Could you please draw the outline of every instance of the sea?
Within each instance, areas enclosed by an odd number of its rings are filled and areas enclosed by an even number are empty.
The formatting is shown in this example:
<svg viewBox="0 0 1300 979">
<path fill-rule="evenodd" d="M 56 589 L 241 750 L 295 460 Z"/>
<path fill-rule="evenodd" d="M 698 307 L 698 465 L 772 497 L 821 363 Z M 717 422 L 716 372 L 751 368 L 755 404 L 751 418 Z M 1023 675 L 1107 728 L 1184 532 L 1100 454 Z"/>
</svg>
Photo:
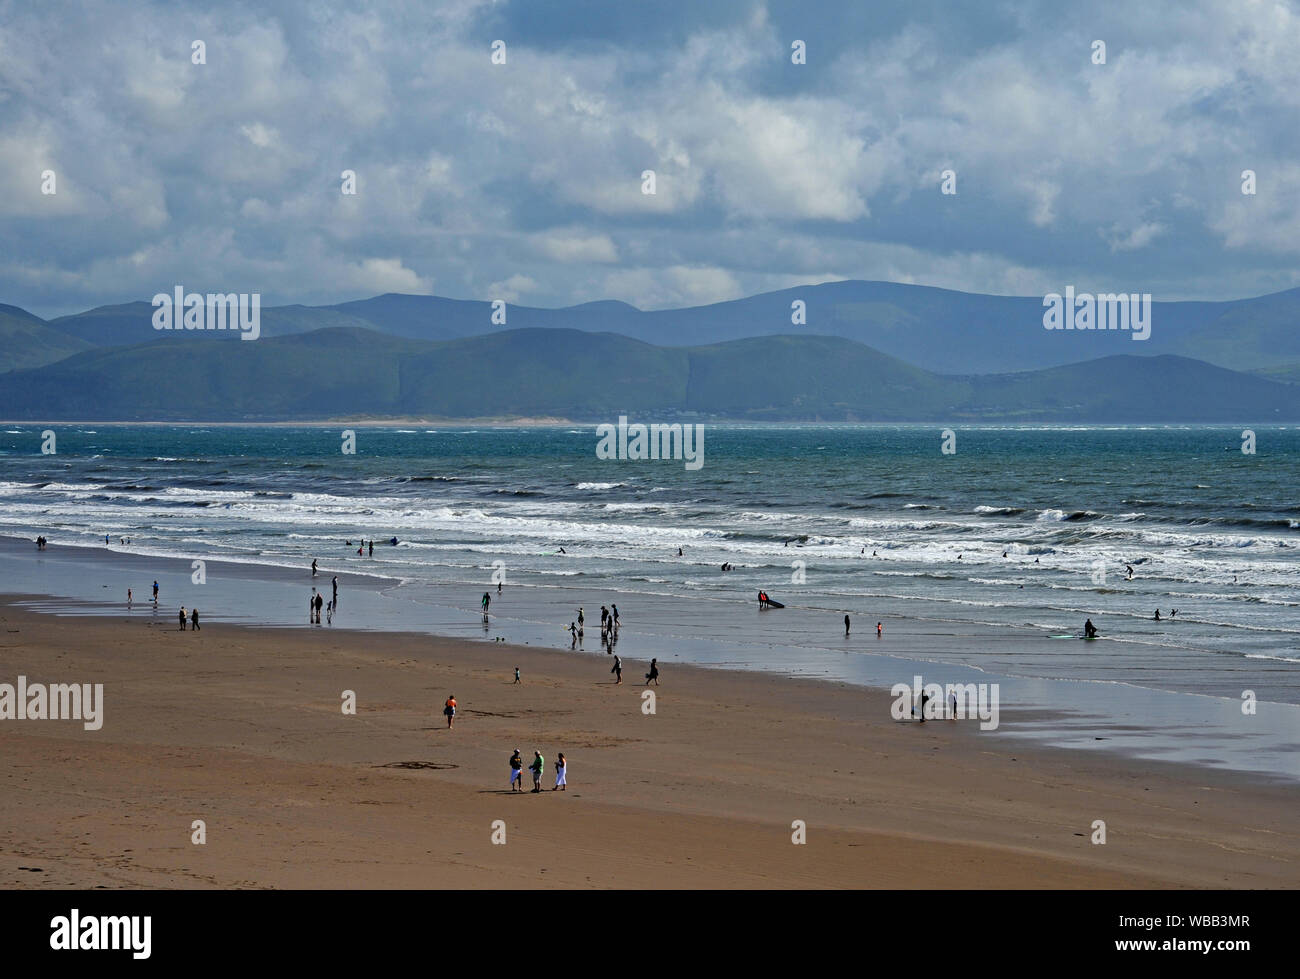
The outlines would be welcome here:
<svg viewBox="0 0 1300 979">
<path fill-rule="evenodd" d="M 1002 732 L 1062 744 L 1300 779 L 1300 425 L 1148 426 L 703 425 L 703 461 L 599 459 L 596 425 L 496 427 L 355 427 L 351 454 L 343 426 L 7 425 L 0 428 L 0 591 L 47 596 L 63 614 L 122 610 L 133 583 L 133 614 L 156 615 L 146 597 L 153 579 L 163 578 L 165 607 L 201 604 L 205 620 L 305 628 L 309 590 L 341 578 L 338 626 L 422 631 L 569 649 L 579 607 L 585 610 L 584 652 L 608 656 L 598 625 L 600 606 L 620 606 L 619 655 L 753 670 L 887 688 L 898 682 L 1001 682 L 1004 710 L 1023 719 Z M 786 608 L 759 610 L 760 589 Z M 1079 639 L 1090 617 L 1102 639 Z M 492 597 L 489 619 L 481 617 L 482 593 Z M 43 553 L 30 543 L 40 534 L 52 543 Z"/>
</svg>

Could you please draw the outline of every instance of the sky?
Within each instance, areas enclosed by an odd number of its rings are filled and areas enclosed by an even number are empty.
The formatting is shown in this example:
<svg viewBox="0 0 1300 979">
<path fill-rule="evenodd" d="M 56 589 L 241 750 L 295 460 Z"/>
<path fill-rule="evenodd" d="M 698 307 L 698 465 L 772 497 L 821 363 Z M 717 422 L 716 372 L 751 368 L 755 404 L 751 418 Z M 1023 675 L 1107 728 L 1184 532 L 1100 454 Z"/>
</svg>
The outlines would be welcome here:
<svg viewBox="0 0 1300 979">
<path fill-rule="evenodd" d="M 1065 289 L 1152 293 L 1154 300 L 1243 298 L 1300 286 L 1300 6 L 1266 0 L 1103 2 L 861 2 L 526 0 L 234 3 L 0 2 L 0 300 L 48 317 L 171 291 L 260 292 L 263 304 L 325 304 L 396 291 L 552 307 L 613 298 L 647 309 L 706 304 L 805 283 L 857 278 L 909 282 L 972 292 L 1036 296 Z M 343 194 L 343 170 L 356 173 L 356 194 Z M 1243 170 L 1254 171 L 1256 194 L 1243 194 Z M 942 193 L 943 171 L 954 171 L 956 194 Z M 645 171 L 654 170 L 655 194 L 643 193 Z"/>
</svg>

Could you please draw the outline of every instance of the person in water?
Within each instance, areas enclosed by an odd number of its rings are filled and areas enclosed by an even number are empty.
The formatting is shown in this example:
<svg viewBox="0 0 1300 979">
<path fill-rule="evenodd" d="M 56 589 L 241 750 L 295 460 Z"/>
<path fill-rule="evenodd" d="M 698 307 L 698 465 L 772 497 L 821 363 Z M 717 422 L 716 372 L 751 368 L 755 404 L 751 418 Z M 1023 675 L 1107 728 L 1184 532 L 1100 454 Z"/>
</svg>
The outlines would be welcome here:
<svg viewBox="0 0 1300 979">
<path fill-rule="evenodd" d="M 1090 618 L 1085 623 L 1085 638 L 1089 639 L 1097 637 L 1098 633 Z"/>
<path fill-rule="evenodd" d="M 318 573 L 317 560 L 313 559 L 311 567 L 311 572 L 313 577 L 316 577 Z"/>
<path fill-rule="evenodd" d="M 1160 621 L 1161 619 L 1160 612 L 1158 608 L 1157 608 L 1153 617 L 1154 621 Z"/>
<path fill-rule="evenodd" d="M 882 638 L 882 631 L 883 627 L 881 622 L 878 621 L 877 626 L 877 632 L 878 638 Z"/>
<path fill-rule="evenodd" d="M 844 617 L 845 635 L 848 636 L 850 631 L 850 617 L 847 613 Z"/>
</svg>

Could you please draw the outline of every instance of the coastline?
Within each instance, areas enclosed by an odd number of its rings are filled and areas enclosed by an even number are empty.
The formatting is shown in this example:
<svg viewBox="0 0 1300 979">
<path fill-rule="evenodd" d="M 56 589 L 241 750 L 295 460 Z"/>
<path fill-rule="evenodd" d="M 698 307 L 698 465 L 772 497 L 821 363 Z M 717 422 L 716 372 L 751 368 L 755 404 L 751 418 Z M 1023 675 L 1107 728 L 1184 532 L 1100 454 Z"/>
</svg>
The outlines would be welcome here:
<svg viewBox="0 0 1300 979">
<path fill-rule="evenodd" d="M 970 722 L 895 722 L 887 694 L 843 684 L 672 664 L 665 666 L 654 715 L 642 714 L 639 664 L 627 664 L 623 686 L 613 685 L 607 656 L 397 633 L 297 631 L 208 623 L 198 634 L 127 616 L 64 617 L 19 610 L 10 598 L 1 605 L 0 681 L 104 682 L 104 726 L 97 732 L 71 721 L 0 722 L 10 790 L 0 797 L 0 878 L 10 887 L 839 887 L 964 888 L 1293 887 L 1300 883 L 1300 788 L 1216 771 L 995 741 Z M 547 757 L 547 792 L 511 796 L 505 759 L 515 747 Z M 548 791 L 556 750 L 570 758 L 569 792 Z M 438 707 L 453 692 L 462 707 L 454 731 L 446 731 Z M 793 820 L 806 822 L 807 845 L 791 844 Z M 340 711 L 341 691 L 357 695 L 356 716 Z M 195 818 L 206 823 L 207 843 L 189 842 Z M 1107 823 L 1106 845 L 1090 843 L 1096 819 Z M 496 819 L 505 820 L 507 845 L 490 842 Z"/>
<path fill-rule="evenodd" d="M 769 613 L 736 610 L 733 601 L 700 599 L 688 606 L 642 590 L 606 594 L 622 606 L 625 621 L 615 650 L 627 661 L 683 664 L 842 683 L 878 694 L 921 675 L 925 682 L 995 684 L 1000 696 L 1000 724 L 989 736 L 1005 751 L 1031 744 L 1067 747 L 1074 752 L 1193 764 L 1198 770 L 1232 770 L 1262 781 L 1281 779 L 1300 785 L 1295 748 L 1300 736 L 1300 706 L 1270 702 L 1248 717 L 1234 697 L 1208 697 L 1122 683 L 1055 678 L 972 665 L 963 661 L 973 651 L 1018 653 L 1051 644 L 1032 630 L 947 628 L 925 617 L 888 616 L 884 641 L 868 627 L 865 636 L 819 635 L 825 612 L 789 606 L 777 619 L 761 619 Z M 0 537 L 0 593 L 34 611 L 51 612 L 77 619 L 98 615 L 168 626 L 180 605 L 201 607 L 204 622 L 264 627 L 279 635 L 303 630 L 302 606 L 313 583 L 326 590 L 336 569 L 341 578 L 341 613 L 325 631 L 357 630 L 366 634 L 417 634 L 490 645 L 500 643 L 554 651 L 570 649 L 570 635 L 559 627 L 581 604 L 596 612 L 591 591 L 578 584 L 512 584 L 493 604 L 490 622 L 484 622 L 477 606 L 482 584 L 470 581 L 440 586 L 409 584 L 383 564 L 326 563 L 318 579 L 289 564 L 207 559 L 204 583 L 193 582 L 190 558 L 131 550 L 52 544 L 48 552 L 36 552 L 26 540 Z M 589 617 L 590 631 L 583 655 L 604 655 L 596 625 Z M 154 610 L 148 601 L 149 581 L 160 580 L 162 603 Z M 134 608 L 123 609 L 126 589 L 134 584 Z M 743 623 L 753 615 L 763 622 L 761 634 Z"/>
</svg>

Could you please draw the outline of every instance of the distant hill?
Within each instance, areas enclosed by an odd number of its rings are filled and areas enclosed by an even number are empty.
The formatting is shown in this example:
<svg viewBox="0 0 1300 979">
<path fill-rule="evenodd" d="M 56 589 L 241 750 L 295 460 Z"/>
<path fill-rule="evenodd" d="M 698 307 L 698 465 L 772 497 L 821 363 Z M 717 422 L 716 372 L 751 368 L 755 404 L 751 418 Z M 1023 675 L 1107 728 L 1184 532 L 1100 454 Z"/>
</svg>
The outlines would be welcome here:
<svg viewBox="0 0 1300 979">
<path fill-rule="evenodd" d="M 550 416 L 594 421 L 639 414 L 652 421 L 680 416 L 721 419 L 840 421 L 975 421 L 984 420 L 1180 422 L 1300 421 L 1300 387 L 1175 356 L 1115 356 L 1074 366 L 993 376 L 945 376 L 922 370 L 867 346 L 837 337 L 794 335 L 747 339 L 692 347 L 657 346 L 616 334 L 544 329 L 512 330 L 434 343 L 345 326 L 244 342 L 231 335 L 176 333 L 144 344 L 88 350 L 51 365 L 0 374 L 0 416 L 17 419 L 264 421 L 402 417 L 463 418 Z"/>
<path fill-rule="evenodd" d="M 55 362 L 91 347 L 89 343 L 51 327 L 38 317 L 15 306 L 0 305 L 0 373 L 14 369 L 34 367 Z"/>
<path fill-rule="evenodd" d="M 1300 364 L 1300 290 L 1228 302 L 1161 302 L 1154 296 L 1152 337 L 1140 343 L 1124 332 L 1081 333 L 1044 331 L 1042 297 L 1007 297 L 972 294 L 902 283 L 847 281 L 804 286 L 701 307 L 645 311 L 617 301 L 594 302 L 556 310 L 509 304 L 506 325 L 493 325 L 491 302 L 392 294 L 322 307 L 286 306 L 262 309 L 262 334 L 269 338 L 335 327 L 370 328 L 396 337 L 433 341 L 460 339 L 516 329 L 567 329 L 616 334 L 661 346 L 705 345 L 759 336 L 802 333 L 855 340 L 908 363 L 934 372 L 986 374 L 1045 368 L 1113 355 L 1181 355 L 1239 370 L 1270 371 L 1282 364 Z M 54 320 L 48 325 L 98 346 L 129 345 L 157 338 L 151 326 L 152 308 L 146 301 L 100 308 Z M 792 302 L 805 303 L 806 326 L 791 324 Z M 1092 283 L 1092 288 L 1139 290 L 1140 283 Z M 1081 291 L 1090 284 L 1074 283 Z"/>
</svg>

